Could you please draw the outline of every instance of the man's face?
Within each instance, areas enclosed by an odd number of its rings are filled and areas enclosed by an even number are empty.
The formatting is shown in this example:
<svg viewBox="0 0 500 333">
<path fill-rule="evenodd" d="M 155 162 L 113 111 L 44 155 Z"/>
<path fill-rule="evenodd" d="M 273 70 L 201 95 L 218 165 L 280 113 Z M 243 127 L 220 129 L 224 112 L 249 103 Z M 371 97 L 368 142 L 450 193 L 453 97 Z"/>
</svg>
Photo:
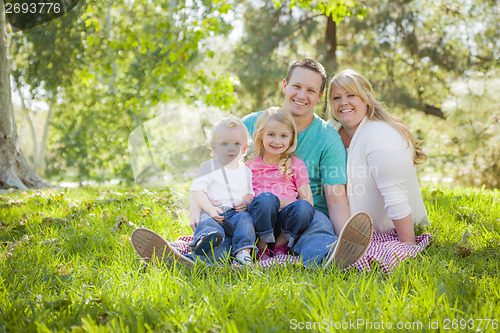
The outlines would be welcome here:
<svg viewBox="0 0 500 333">
<path fill-rule="evenodd" d="M 319 101 L 322 95 L 320 91 L 322 83 L 322 78 L 320 74 L 309 69 L 301 67 L 296 67 L 292 73 L 289 82 L 283 81 L 283 92 L 285 95 L 285 99 L 283 108 L 291 113 L 293 117 L 312 116 L 314 111 L 314 107 Z"/>
</svg>

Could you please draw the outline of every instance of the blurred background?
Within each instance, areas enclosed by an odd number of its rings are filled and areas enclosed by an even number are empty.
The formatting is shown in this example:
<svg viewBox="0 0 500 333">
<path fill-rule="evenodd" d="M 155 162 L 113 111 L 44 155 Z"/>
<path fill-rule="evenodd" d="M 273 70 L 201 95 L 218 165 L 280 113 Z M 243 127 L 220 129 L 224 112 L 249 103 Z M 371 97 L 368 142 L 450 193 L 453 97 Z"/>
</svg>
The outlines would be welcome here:
<svg viewBox="0 0 500 333">
<path fill-rule="evenodd" d="M 378 97 L 392 113 L 400 117 L 422 142 L 429 159 L 419 170 L 419 179 L 424 183 L 446 186 L 472 186 L 498 188 L 500 180 L 500 135 L 499 6 L 497 0 L 380 0 L 352 1 L 194 0 L 121 0 L 80 1 L 75 8 L 63 16 L 31 29 L 16 32 L 7 24 L 12 101 L 19 140 L 24 156 L 37 173 L 51 182 L 77 185 L 110 181 L 130 184 L 144 180 L 148 167 L 154 172 L 167 169 L 173 160 L 179 161 L 170 169 L 188 170 L 190 161 L 183 158 L 183 151 L 207 158 L 196 150 L 203 144 L 203 130 L 214 118 L 230 113 L 240 116 L 283 103 L 282 81 L 290 64 L 295 60 L 307 57 L 316 59 L 324 65 L 330 77 L 337 71 L 351 67 L 366 76 L 372 83 Z M 150 133 L 158 133 L 158 129 L 169 132 L 167 143 L 154 142 Z M 144 153 L 150 157 L 149 164 L 134 155 L 140 145 L 148 147 Z M 319 116 L 328 119 L 323 98 L 315 110 Z M 169 148 L 174 141 L 176 147 L 183 142 L 183 149 Z M 191 164 L 199 167 L 199 161 L 194 158 Z"/>
</svg>

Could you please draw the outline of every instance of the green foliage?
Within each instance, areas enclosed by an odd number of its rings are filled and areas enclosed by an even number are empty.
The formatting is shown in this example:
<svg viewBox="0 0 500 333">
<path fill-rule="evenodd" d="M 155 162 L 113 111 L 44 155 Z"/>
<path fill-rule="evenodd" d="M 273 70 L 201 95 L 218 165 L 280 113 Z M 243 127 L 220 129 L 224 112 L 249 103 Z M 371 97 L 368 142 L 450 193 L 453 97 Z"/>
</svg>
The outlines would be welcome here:
<svg viewBox="0 0 500 333">
<path fill-rule="evenodd" d="M 60 175 L 71 176 L 76 169 L 78 179 L 108 177 L 112 174 L 127 179 L 132 177 L 127 157 L 127 137 L 133 129 L 154 116 L 151 108 L 158 103 L 193 102 L 215 106 L 226 109 L 237 100 L 233 91 L 234 79 L 228 75 L 207 70 L 203 67 L 214 54 L 209 41 L 215 36 L 228 34 L 231 27 L 225 21 L 225 16 L 232 7 L 225 1 L 200 1 L 190 2 L 165 0 L 152 2 L 143 0 L 130 2 L 92 2 L 77 8 L 69 15 L 13 37 L 16 51 L 15 73 L 21 82 L 30 87 L 33 98 L 42 97 L 52 100 L 55 109 L 50 140 L 52 151 L 47 171 L 48 176 Z"/>
<path fill-rule="evenodd" d="M 328 17 L 332 17 L 333 21 L 337 23 L 352 15 L 357 6 L 357 1 L 347 0 L 324 1 L 302 0 L 290 0 L 288 6 L 289 8 L 298 7 L 303 8 L 307 10 L 316 11 Z M 356 14 L 358 18 L 362 19 L 366 13 L 366 8 L 359 8 Z M 282 1 L 277 0 L 273 0 L 274 5 L 279 8 L 283 5 Z"/>
<path fill-rule="evenodd" d="M 365 321 L 355 328 L 364 331 L 376 331 L 365 327 L 369 323 L 392 323 L 395 331 L 435 331 L 429 324 L 437 322 L 440 329 L 445 330 L 445 324 L 456 332 L 468 320 L 475 319 L 474 330 L 490 332 L 497 331 L 500 314 L 499 266 L 500 210 L 498 190 L 424 189 L 423 194 L 432 225 L 424 232 L 431 232 L 434 240 L 424 253 L 399 265 L 391 276 L 376 269 L 366 274 L 290 266 L 267 269 L 236 269 L 229 267 L 197 267 L 191 271 L 179 266 L 150 267 L 145 273 L 129 241 L 129 235 L 137 225 L 155 230 L 169 240 L 191 232 L 187 226 L 186 193 L 182 188 L 169 191 L 150 191 L 139 189 L 96 189 L 86 188 L 81 190 L 16 192 L 0 196 L 0 331 L 70 331 L 77 332 L 156 331 L 287 332 L 299 323 L 315 325 L 314 331 L 339 331 L 329 324 Z M 407 323 L 411 328 L 396 330 L 397 322 Z M 490 320 L 487 329 L 485 321 L 478 323 L 478 319 Z"/>
</svg>

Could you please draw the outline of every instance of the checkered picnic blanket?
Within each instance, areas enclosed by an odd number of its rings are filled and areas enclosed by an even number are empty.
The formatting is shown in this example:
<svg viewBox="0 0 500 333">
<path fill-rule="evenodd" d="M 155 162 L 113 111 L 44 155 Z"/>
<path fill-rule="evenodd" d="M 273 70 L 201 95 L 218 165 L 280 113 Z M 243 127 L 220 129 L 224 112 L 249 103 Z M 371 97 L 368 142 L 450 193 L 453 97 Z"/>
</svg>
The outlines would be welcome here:
<svg viewBox="0 0 500 333">
<path fill-rule="evenodd" d="M 393 229 L 387 233 L 380 233 L 374 232 L 372 240 L 366 253 L 357 262 L 346 268 L 346 270 L 355 269 L 361 272 L 371 272 L 374 263 L 378 263 L 385 273 L 392 273 L 399 263 L 408 259 L 416 257 L 430 242 L 432 237 L 428 232 L 416 237 L 417 245 L 413 246 L 406 245 L 399 240 L 395 229 Z M 256 265 L 259 267 L 268 268 L 277 265 L 282 266 L 287 264 L 298 265 L 302 263 L 301 257 L 293 255 L 278 255 L 267 260 L 259 261 Z M 181 253 L 185 255 L 190 253 L 189 243 L 191 243 L 193 239 L 192 235 L 180 237 L 170 244 L 174 247 Z"/>
</svg>

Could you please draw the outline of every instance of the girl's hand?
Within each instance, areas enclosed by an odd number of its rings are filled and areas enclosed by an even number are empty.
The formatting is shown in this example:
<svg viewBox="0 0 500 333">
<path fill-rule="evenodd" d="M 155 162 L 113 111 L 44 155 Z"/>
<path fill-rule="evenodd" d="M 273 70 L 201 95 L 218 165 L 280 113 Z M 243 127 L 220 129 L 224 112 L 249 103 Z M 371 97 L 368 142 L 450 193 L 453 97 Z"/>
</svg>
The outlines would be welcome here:
<svg viewBox="0 0 500 333">
<path fill-rule="evenodd" d="M 234 205 L 233 208 L 234 208 L 236 212 L 247 210 L 248 207 L 254 198 L 254 196 L 250 194 L 245 194 L 247 195 L 243 196 L 242 200 Z"/>
<path fill-rule="evenodd" d="M 235 211 L 238 212 L 246 210 L 248 206 L 248 203 L 244 201 L 239 201 L 241 202 L 236 203 L 234 206 Z"/>
<path fill-rule="evenodd" d="M 284 200 L 280 199 L 280 207 L 279 209 L 281 210 L 291 203 L 294 201 L 292 201 Z"/>
<path fill-rule="evenodd" d="M 212 209 L 210 213 L 209 211 L 210 216 L 217 222 L 220 224 L 222 224 L 224 220 L 224 216 L 223 216 L 219 214 L 223 214 L 223 210 L 218 207 L 214 207 L 213 210 Z"/>
</svg>

